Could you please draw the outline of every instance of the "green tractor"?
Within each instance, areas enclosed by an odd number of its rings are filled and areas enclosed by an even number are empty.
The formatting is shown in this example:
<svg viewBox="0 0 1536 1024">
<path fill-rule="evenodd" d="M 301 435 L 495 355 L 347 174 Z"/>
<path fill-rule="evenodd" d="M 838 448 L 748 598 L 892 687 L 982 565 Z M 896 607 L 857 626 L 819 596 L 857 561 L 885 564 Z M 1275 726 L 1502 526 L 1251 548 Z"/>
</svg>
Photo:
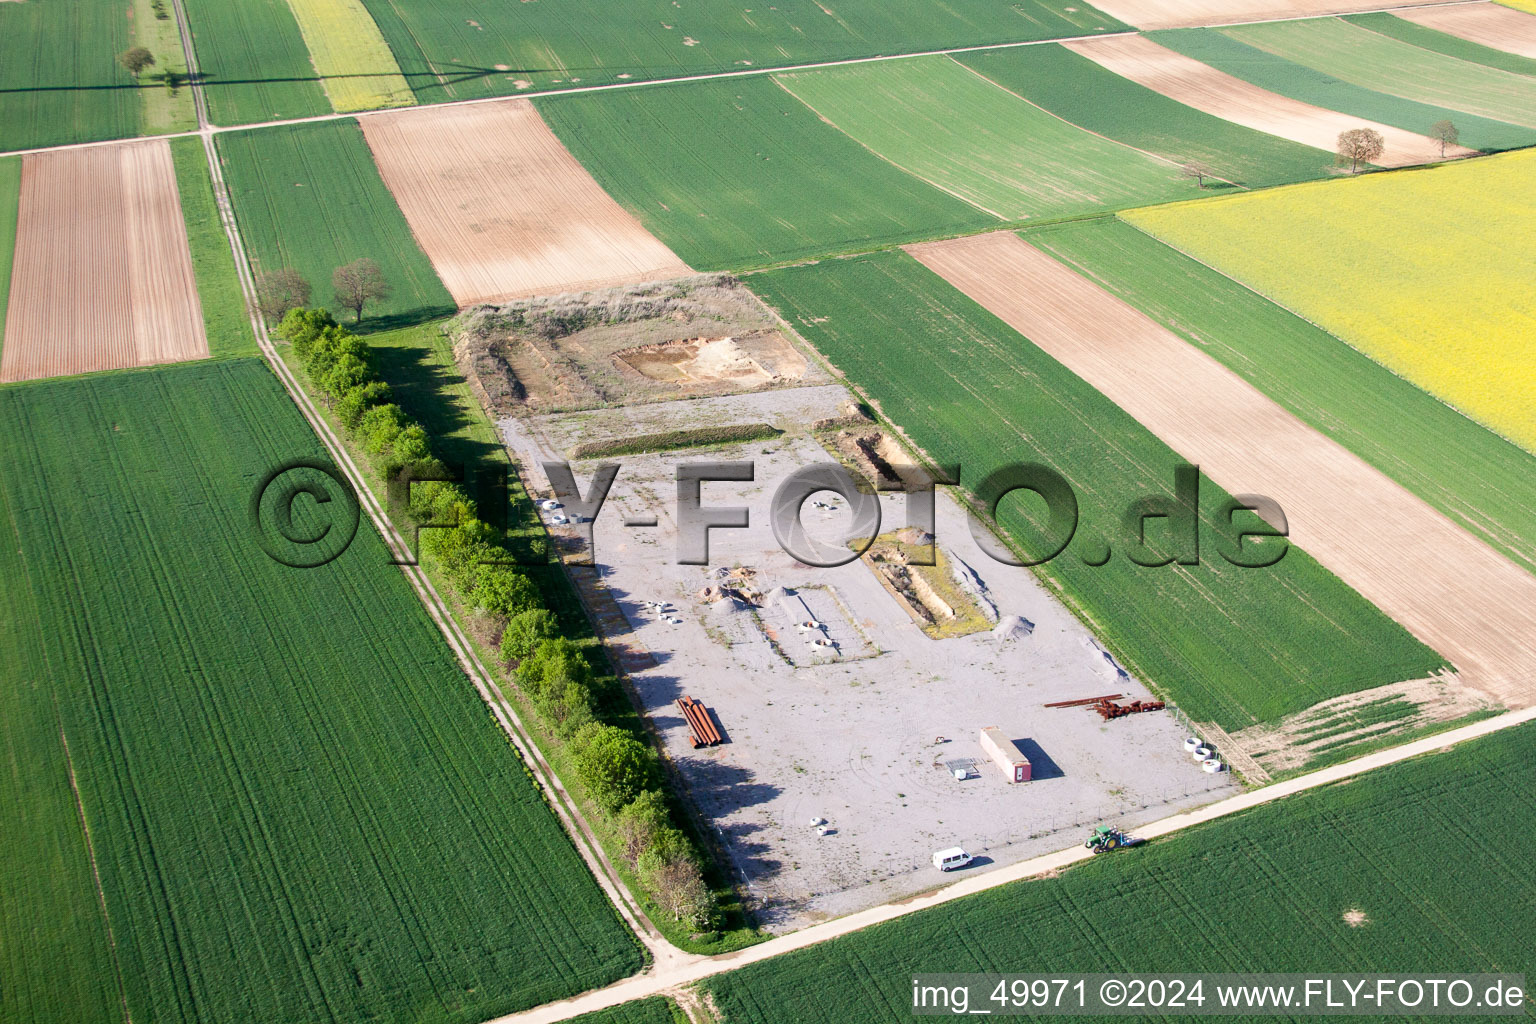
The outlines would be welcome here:
<svg viewBox="0 0 1536 1024">
<path fill-rule="evenodd" d="M 1131 838 L 1120 830 L 1100 824 L 1094 831 L 1084 846 L 1096 854 L 1110 851 L 1124 847 L 1136 846 L 1142 844 L 1145 840 Z"/>
</svg>

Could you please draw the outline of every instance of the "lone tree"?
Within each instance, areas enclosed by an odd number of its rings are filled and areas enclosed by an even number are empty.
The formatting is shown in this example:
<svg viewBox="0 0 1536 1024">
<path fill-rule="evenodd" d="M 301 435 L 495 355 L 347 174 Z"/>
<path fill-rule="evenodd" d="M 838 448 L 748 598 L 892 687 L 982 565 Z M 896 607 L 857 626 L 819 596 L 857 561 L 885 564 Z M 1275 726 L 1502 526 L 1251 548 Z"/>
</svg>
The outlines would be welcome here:
<svg viewBox="0 0 1536 1024">
<path fill-rule="evenodd" d="M 365 306 L 369 301 L 386 299 L 391 294 L 391 288 L 374 260 L 364 257 L 337 268 L 333 274 L 332 281 L 337 303 L 355 314 L 356 322 L 360 323 Z"/>
<path fill-rule="evenodd" d="M 1349 161 L 1351 174 L 1358 173 L 1359 164 L 1373 162 L 1385 152 L 1385 141 L 1380 133 L 1372 129 L 1358 128 L 1339 133 L 1338 139 L 1338 153 L 1340 157 Z"/>
<path fill-rule="evenodd" d="M 1204 189 L 1204 178 L 1216 176 L 1214 169 L 1204 162 L 1198 161 L 1189 161 L 1182 166 L 1181 174 L 1184 178 L 1197 180 L 1198 186 Z"/>
<path fill-rule="evenodd" d="M 142 71 L 156 63 L 154 56 L 147 48 L 140 46 L 135 46 L 121 53 L 118 58 L 119 63 L 137 79 Z"/>
<path fill-rule="evenodd" d="M 1457 144 L 1459 140 L 1459 131 L 1451 120 L 1442 120 L 1435 123 L 1431 129 L 1431 135 L 1441 143 L 1441 157 L 1446 156 L 1448 146 Z"/>
<path fill-rule="evenodd" d="M 308 307 L 311 296 L 311 286 L 298 272 L 291 267 L 260 273 L 256 281 L 258 306 L 265 319 L 274 324 L 282 320 L 289 310 Z"/>
</svg>

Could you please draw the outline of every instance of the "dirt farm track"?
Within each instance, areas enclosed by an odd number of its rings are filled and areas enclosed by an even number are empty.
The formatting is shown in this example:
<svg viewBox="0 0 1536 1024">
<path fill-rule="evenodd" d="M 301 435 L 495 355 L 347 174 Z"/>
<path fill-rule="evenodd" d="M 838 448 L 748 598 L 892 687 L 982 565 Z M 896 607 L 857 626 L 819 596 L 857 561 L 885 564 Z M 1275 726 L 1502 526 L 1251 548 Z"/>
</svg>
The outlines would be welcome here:
<svg viewBox="0 0 1536 1024">
<path fill-rule="evenodd" d="M 360 119 L 383 178 L 399 204 L 415 236 L 459 306 L 689 275 L 690 269 L 600 188 L 544 123 L 530 101 L 513 101 L 427 108 L 381 114 Z"/>
<path fill-rule="evenodd" d="M 176 178 L 168 142 L 161 140 L 27 155 L 23 160 L 15 255 L 3 348 L 0 352 L 0 382 L 197 359 L 209 354 L 181 210 Z"/>
</svg>

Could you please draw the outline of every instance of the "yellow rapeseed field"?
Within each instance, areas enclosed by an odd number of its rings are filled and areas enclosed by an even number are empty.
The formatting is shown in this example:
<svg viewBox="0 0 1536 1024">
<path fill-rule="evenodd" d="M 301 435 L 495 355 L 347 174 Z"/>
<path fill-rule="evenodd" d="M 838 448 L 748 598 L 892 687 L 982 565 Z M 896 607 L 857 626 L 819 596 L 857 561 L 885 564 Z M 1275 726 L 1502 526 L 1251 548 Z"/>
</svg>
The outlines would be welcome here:
<svg viewBox="0 0 1536 1024">
<path fill-rule="evenodd" d="M 1498 0 L 1505 6 L 1530 13 L 1536 14 L 1536 0 Z"/>
<path fill-rule="evenodd" d="M 343 112 L 413 105 L 414 97 L 387 43 L 361 0 L 289 0 L 312 61 L 334 109 Z"/>
<path fill-rule="evenodd" d="M 1335 334 L 1372 358 L 1528 450 L 1536 450 L 1536 170 L 1536 150 L 1406 170 L 1130 211 L 1122 218 L 1237 279 Z"/>
</svg>

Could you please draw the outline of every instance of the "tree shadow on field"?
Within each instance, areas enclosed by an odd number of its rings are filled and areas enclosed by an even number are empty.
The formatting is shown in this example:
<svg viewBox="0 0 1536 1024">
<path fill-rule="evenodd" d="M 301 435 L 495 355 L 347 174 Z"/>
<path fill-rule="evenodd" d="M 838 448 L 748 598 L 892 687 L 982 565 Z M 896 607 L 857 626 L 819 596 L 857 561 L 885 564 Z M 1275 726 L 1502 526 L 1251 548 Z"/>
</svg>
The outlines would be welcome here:
<svg viewBox="0 0 1536 1024">
<path fill-rule="evenodd" d="M 455 315 L 458 308 L 450 304 L 418 307 L 394 313 L 379 315 L 365 315 L 360 322 L 355 322 L 346 311 L 335 314 L 344 327 L 356 334 L 367 335 L 416 326 Z"/>
<path fill-rule="evenodd" d="M 454 368 L 443 367 L 425 347 L 374 345 L 372 351 L 380 377 L 391 387 L 391 398 L 409 418 L 420 424 L 432 438 L 434 451 L 445 464 L 473 474 L 478 468 L 496 466 L 499 447 L 465 434 L 465 428 L 472 424 L 470 416 L 450 390 L 466 383 Z"/>
</svg>

